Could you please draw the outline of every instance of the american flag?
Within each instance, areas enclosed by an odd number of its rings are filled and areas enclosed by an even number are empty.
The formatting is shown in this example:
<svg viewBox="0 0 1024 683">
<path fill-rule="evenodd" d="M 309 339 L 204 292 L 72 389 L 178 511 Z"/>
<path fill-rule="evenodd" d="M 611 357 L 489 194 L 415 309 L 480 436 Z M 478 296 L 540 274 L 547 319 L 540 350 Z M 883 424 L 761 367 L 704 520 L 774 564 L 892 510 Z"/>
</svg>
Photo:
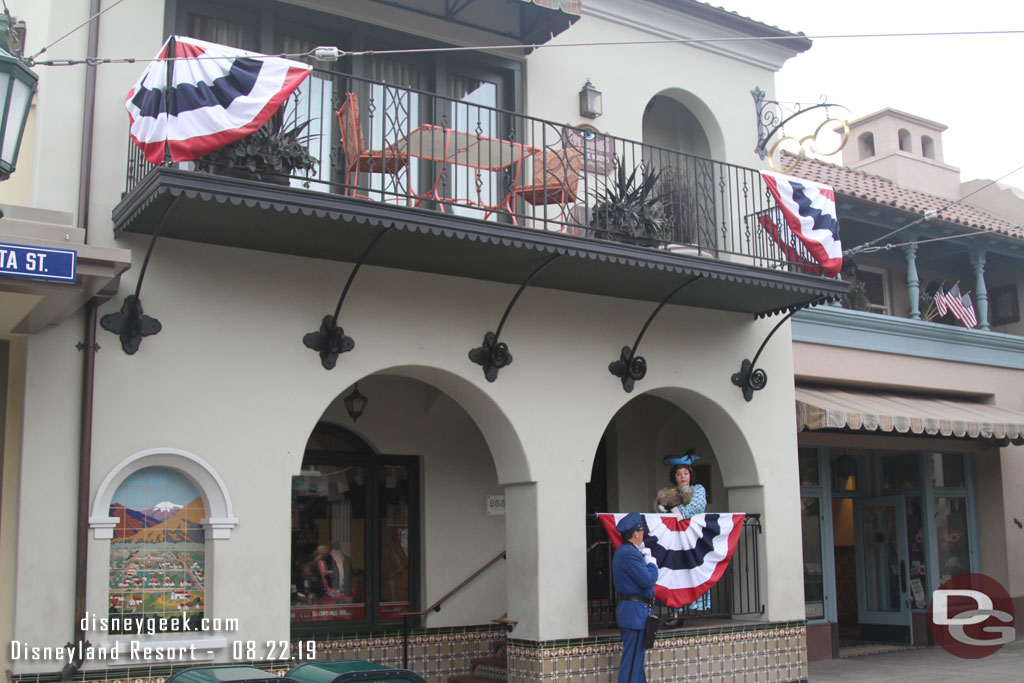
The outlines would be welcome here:
<svg viewBox="0 0 1024 683">
<path fill-rule="evenodd" d="M 969 328 L 973 328 L 977 326 L 978 322 L 977 316 L 971 298 L 969 294 L 965 294 L 962 299 L 962 303 L 965 310 L 966 316 L 963 320 L 964 324 Z"/>
<path fill-rule="evenodd" d="M 125 104 L 130 116 L 130 136 L 152 164 L 160 164 L 164 159 L 165 144 L 169 149 L 172 161 L 187 161 L 196 159 L 254 132 L 270 119 L 288 97 L 311 72 L 311 67 L 299 62 L 249 52 L 184 36 L 174 36 L 173 49 L 170 37 L 127 95 Z M 171 82 L 167 82 L 167 58 L 174 58 Z M 173 109 L 168 110 L 168 94 L 175 94 Z"/>
<path fill-rule="evenodd" d="M 818 264 L 831 276 L 835 277 L 842 269 L 842 248 L 839 233 L 834 191 L 832 187 L 814 182 L 761 170 L 762 178 L 777 204 L 782 220 L 773 219 L 772 211 L 759 216 L 760 224 L 783 250 L 788 259 L 798 262 L 813 262 Z"/>
<path fill-rule="evenodd" d="M 948 315 L 949 310 L 946 303 L 944 289 L 940 284 L 933 297 L 938 313 L 942 316 Z"/>
<path fill-rule="evenodd" d="M 693 603 L 710 590 L 721 578 L 731 560 L 739 539 L 746 513 L 705 513 L 678 521 L 674 515 L 644 514 L 645 530 L 644 545 L 650 549 L 658 564 L 659 574 L 654 590 L 656 599 L 669 607 L 680 607 Z M 621 536 L 615 529 L 615 524 L 627 513 L 602 513 L 598 515 L 615 550 L 621 545 Z"/>
<path fill-rule="evenodd" d="M 967 296 L 967 305 L 965 305 L 964 298 L 961 294 L 958 282 L 945 296 L 945 301 L 950 311 L 958 319 L 968 328 L 972 328 L 977 325 L 977 318 L 973 309 L 973 305 Z"/>
</svg>

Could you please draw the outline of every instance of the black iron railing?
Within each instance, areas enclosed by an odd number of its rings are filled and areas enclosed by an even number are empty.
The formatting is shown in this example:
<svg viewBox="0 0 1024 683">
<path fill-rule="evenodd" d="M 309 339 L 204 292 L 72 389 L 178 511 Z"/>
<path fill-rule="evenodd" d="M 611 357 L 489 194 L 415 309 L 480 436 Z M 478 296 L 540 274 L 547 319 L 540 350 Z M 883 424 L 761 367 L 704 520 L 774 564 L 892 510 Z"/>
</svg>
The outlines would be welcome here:
<svg viewBox="0 0 1024 683">
<path fill-rule="evenodd" d="M 664 620 L 683 618 L 685 622 L 705 618 L 725 618 L 741 615 L 763 614 L 764 608 L 760 595 L 758 542 L 761 531 L 760 514 L 749 514 L 745 519 L 739 541 L 729 565 L 720 579 L 703 598 L 681 609 L 670 608 L 659 603 L 655 603 L 655 612 Z M 616 595 L 612 581 L 611 563 L 613 551 L 606 531 L 595 515 L 590 515 L 587 521 L 588 613 L 590 626 L 598 628 L 614 628 L 616 624 Z"/>
<path fill-rule="evenodd" d="M 775 207 L 758 171 L 475 103 L 488 101 L 488 83 L 465 80 L 462 100 L 316 68 L 285 106 L 278 135 L 305 124 L 299 137 L 312 169 L 265 169 L 261 158 L 224 155 L 179 165 L 186 169 L 244 177 L 416 209 L 423 209 L 569 234 L 677 250 L 759 266 L 819 274 L 819 270 L 795 263 L 770 239 L 760 223 Z M 128 159 L 126 190 L 130 191 L 153 168 L 133 144 Z"/>
</svg>

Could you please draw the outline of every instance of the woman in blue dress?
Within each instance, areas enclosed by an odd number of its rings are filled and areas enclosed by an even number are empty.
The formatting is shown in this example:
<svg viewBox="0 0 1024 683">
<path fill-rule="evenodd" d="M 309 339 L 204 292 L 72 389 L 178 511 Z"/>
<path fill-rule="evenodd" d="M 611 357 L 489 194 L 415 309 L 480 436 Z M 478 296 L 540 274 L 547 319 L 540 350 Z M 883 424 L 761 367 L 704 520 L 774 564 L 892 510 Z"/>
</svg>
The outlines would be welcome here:
<svg viewBox="0 0 1024 683">
<path fill-rule="evenodd" d="M 669 479 L 672 485 L 684 492 L 689 492 L 689 500 L 675 507 L 671 510 L 683 519 L 689 519 L 695 515 L 704 513 L 707 505 L 707 496 L 705 487 L 700 484 L 692 484 L 694 477 L 692 462 L 696 460 L 698 456 L 692 455 L 686 455 L 676 458 L 672 458 L 668 461 L 674 463 L 669 471 Z M 711 610 L 710 593 L 706 593 L 689 605 L 694 612 L 705 612 Z M 667 628 L 674 628 L 682 625 L 683 621 L 681 609 L 673 619 L 669 620 L 663 625 Z"/>
</svg>

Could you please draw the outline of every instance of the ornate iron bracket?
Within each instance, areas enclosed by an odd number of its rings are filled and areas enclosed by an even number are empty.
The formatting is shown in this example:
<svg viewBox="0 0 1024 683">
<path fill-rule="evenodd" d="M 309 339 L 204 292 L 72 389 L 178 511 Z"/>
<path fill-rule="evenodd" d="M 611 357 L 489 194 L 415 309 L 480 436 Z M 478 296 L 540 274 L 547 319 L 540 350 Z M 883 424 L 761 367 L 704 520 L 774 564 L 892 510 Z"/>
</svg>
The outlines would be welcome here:
<svg viewBox="0 0 1024 683">
<path fill-rule="evenodd" d="M 159 224 L 152 234 L 152 238 L 146 253 L 136 287 L 135 293 L 126 297 L 119 312 L 102 316 L 100 323 L 102 328 L 119 336 L 123 351 L 130 356 L 138 350 L 143 337 L 154 335 L 161 331 L 162 326 L 158 319 L 143 314 L 140 295 L 142 286 L 156 242 L 162 231 L 172 210 L 181 197 L 176 197 L 164 213 Z"/>
<path fill-rule="evenodd" d="M 339 354 L 353 350 L 355 345 L 354 340 L 345 334 L 343 329 L 337 323 L 343 303 L 356 275 L 370 252 L 381 238 L 391 229 L 390 225 L 374 237 L 364 250 L 350 273 L 333 315 L 329 314 L 324 316 L 319 329 L 303 336 L 303 343 L 306 347 L 319 353 L 322 365 L 327 371 L 335 367 Z"/>
<path fill-rule="evenodd" d="M 621 379 L 624 390 L 628 393 L 633 390 L 635 382 L 644 378 L 647 370 L 647 363 L 645 358 L 636 355 L 636 351 L 646 331 L 653 320 L 660 311 L 675 294 L 702 277 L 698 274 L 677 287 L 663 299 L 651 314 L 644 325 L 632 347 L 626 346 L 622 347 L 619 359 L 610 363 L 608 368 L 611 374 Z"/>
<path fill-rule="evenodd" d="M 787 123 L 798 116 L 814 109 L 820 108 L 839 107 L 845 109 L 842 105 L 827 102 L 824 95 L 821 102 L 808 106 L 797 103 L 793 106 L 794 113 L 782 118 L 786 112 L 781 102 L 774 100 L 765 100 L 766 93 L 757 86 L 751 92 L 755 104 L 757 124 L 758 139 L 754 152 L 763 160 L 768 155 L 767 146 L 772 137 Z"/>
<path fill-rule="evenodd" d="M 500 369 L 509 365 L 513 360 L 508 348 L 507 344 L 499 341 L 502 329 L 512 309 L 520 296 L 532 280 L 547 266 L 561 256 L 556 254 L 539 265 L 520 286 L 509 303 L 499 323 L 496 332 L 487 332 L 484 337 L 482 345 L 469 351 L 469 359 L 482 367 L 484 375 L 488 382 L 494 382 L 497 378 Z"/>
<path fill-rule="evenodd" d="M 755 391 L 763 389 L 767 383 L 767 373 L 762 369 L 756 368 L 757 361 L 768 342 L 779 328 L 798 311 L 826 300 L 829 297 L 818 297 L 795 307 L 778 322 L 764 339 L 752 360 L 744 359 L 741 363 L 740 370 L 731 376 L 732 383 L 741 388 L 744 398 L 749 403 L 752 399 Z"/>
</svg>

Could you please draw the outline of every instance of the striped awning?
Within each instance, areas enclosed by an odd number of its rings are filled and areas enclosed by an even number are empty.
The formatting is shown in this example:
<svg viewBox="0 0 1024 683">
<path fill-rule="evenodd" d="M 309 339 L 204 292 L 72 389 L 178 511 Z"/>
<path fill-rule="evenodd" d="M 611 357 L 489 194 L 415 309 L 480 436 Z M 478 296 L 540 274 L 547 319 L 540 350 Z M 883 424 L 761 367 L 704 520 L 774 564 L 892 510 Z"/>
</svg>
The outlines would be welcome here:
<svg viewBox="0 0 1024 683">
<path fill-rule="evenodd" d="M 977 402 L 825 387 L 798 387 L 796 392 L 797 431 L 812 431 L 832 429 L 978 439 L 992 440 L 1019 445 L 1024 444 L 1024 413 Z"/>
<path fill-rule="evenodd" d="M 582 11 L 582 0 L 521 0 L 524 2 L 533 4 L 550 9 L 560 10 L 560 11 L 577 16 L 581 15 Z"/>
</svg>

